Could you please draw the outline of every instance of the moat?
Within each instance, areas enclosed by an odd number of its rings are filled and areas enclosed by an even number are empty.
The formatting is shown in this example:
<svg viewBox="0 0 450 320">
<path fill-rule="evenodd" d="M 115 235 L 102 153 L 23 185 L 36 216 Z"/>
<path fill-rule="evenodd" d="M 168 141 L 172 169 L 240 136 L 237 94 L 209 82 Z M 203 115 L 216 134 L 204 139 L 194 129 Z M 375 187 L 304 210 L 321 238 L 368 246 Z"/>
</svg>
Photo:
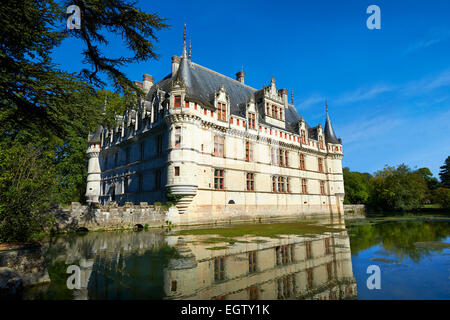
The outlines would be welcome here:
<svg viewBox="0 0 450 320">
<path fill-rule="evenodd" d="M 220 299 L 239 300 L 272 299 L 450 299 L 450 218 L 415 217 L 411 218 L 382 218 L 314 221 L 293 221 L 239 225 L 230 225 L 181 229 L 166 227 L 138 232 L 129 231 L 113 232 L 96 232 L 60 236 L 49 240 L 43 247 L 51 280 L 50 284 L 25 290 L 24 299 Z M 368 290 L 366 283 L 369 276 L 366 269 L 371 265 L 379 265 L 381 273 L 381 289 Z M 72 275 L 66 272 L 70 265 L 77 266 L 80 275 L 77 288 L 70 290 L 67 286 L 67 279 Z"/>
</svg>

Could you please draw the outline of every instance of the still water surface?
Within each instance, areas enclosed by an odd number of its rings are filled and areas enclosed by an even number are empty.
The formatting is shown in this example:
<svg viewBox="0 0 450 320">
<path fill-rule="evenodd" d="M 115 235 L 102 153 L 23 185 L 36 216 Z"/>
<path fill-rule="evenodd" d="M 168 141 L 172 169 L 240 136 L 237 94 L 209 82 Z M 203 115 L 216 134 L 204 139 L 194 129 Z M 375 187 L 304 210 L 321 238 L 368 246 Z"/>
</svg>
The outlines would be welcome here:
<svg viewBox="0 0 450 320">
<path fill-rule="evenodd" d="M 25 299 L 237 299 L 241 300 L 270 299 L 450 299 L 450 219 L 433 218 L 394 219 L 379 218 L 332 221 L 328 220 L 313 222 L 302 221 L 282 223 L 236 225 L 207 229 L 172 229 L 164 228 L 138 232 L 93 232 L 82 235 L 67 235 L 52 239 L 44 247 L 50 275 L 52 281 L 50 285 L 34 288 L 26 293 Z M 378 265 L 381 271 L 381 290 L 368 290 L 366 283 L 368 277 L 367 270 L 368 265 Z M 80 289 L 67 289 L 67 268 L 71 265 L 80 266 Z"/>
</svg>

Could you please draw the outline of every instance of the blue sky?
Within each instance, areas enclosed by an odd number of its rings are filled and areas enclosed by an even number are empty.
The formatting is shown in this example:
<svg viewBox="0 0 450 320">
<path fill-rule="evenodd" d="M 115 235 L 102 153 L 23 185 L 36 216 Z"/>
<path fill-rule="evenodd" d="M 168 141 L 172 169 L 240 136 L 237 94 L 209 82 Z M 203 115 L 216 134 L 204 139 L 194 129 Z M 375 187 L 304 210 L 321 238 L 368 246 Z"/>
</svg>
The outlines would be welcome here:
<svg viewBox="0 0 450 320">
<path fill-rule="evenodd" d="M 436 176 L 450 149 L 450 0 L 410 1 L 366 1 L 362 0 L 328 1 L 187 1 L 174 0 L 170 1 L 141 1 L 137 4 L 141 9 L 167 18 L 171 28 L 158 33 L 159 41 L 157 45 L 160 60 L 131 65 L 123 69 L 131 80 L 141 80 L 143 72 L 153 75 L 157 82 L 171 71 L 171 56 L 181 54 L 184 22 L 188 27 L 188 35 L 192 40 L 192 61 L 231 77 L 243 67 L 246 74 L 246 84 L 259 89 L 269 83 L 273 75 L 279 88 L 293 89 L 295 106 L 312 127 L 325 121 L 324 100 L 328 99 L 330 114 L 336 134 L 342 138 L 344 150 L 343 164 L 353 170 L 373 173 L 387 164 L 394 165 L 405 163 L 411 167 L 429 167 Z M 81 43 L 75 39 L 68 39 L 53 52 L 53 56 L 63 69 L 76 72 L 82 68 Z M 370 30 L 366 27 L 367 7 L 374 4 L 381 8 L 381 30 Z M 119 38 L 110 37 L 108 55 L 128 55 Z"/>
</svg>

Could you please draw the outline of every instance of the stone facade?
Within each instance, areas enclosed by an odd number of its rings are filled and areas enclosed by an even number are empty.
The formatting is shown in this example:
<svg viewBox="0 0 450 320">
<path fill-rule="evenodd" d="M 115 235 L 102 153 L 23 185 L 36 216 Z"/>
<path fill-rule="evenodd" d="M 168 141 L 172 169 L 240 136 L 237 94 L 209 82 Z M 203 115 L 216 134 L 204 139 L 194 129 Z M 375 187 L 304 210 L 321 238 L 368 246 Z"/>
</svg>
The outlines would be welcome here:
<svg viewBox="0 0 450 320">
<path fill-rule="evenodd" d="M 94 135 L 89 137 L 89 171 L 86 196 L 89 202 L 106 204 L 112 201 L 122 205 L 126 202 L 139 203 L 171 200 L 172 195 L 178 196 L 177 208 L 179 216 L 172 218 L 181 223 L 189 223 L 266 217 L 297 216 L 324 214 L 339 215 L 343 213 L 343 203 L 344 191 L 342 169 L 342 141 L 335 136 L 327 110 L 325 126 L 310 127 L 292 104 L 288 103 L 287 89 L 277 89 L 274 77 L 269 85 L 257 90 L 245 84 L 243 71 L 237 74 L 237 80 L 229 78 L 192 62 L 184 47 L 182 57 L 172 57 L 172 73 L 154 85 L 152 76 L 144 75 L 144 82 L 135 82 L 147 94 L 136 110 L 129 110 L 122 116 L 117 116 L 117 125 L 113 128 L 99 127 Z"/>
</svg>

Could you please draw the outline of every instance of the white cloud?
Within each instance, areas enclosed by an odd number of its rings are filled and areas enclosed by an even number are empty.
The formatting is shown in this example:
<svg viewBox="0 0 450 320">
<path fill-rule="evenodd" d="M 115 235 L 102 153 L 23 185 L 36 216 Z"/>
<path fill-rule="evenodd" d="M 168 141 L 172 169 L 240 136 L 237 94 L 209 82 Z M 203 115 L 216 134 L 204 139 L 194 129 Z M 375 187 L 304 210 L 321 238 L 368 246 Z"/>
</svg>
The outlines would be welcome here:
<svg viewBox="0 0 450 320">
<path fill-rule="evenodd" d="M 369 88 L 359 88 L 351 92 L 344 94 L 336 99 L 334 101 L 333 105 L 343 105 L 361 101 L 369 100 L 374 98 L 381 94 L 395 90 L 395 86 L 385 85 L 376 85 Z"/>
</svg>

